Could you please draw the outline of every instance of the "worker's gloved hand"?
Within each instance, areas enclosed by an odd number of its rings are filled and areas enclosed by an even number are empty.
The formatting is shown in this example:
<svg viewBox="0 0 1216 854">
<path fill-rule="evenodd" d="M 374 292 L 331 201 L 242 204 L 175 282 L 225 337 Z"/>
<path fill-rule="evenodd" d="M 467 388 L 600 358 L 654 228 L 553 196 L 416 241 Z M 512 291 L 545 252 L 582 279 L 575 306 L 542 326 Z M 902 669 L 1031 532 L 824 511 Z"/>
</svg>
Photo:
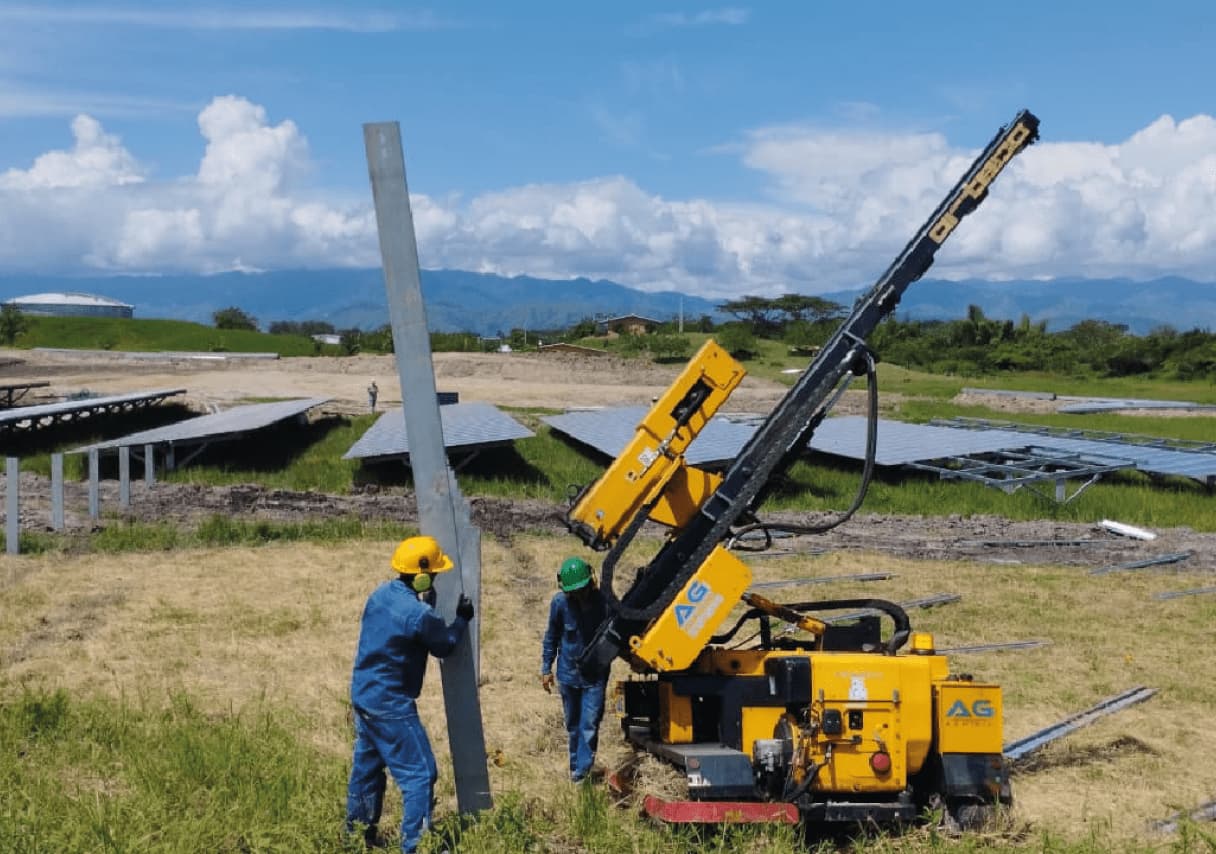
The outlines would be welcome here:
<svg viewBox="0 0 1216 854">
<path fill-rule="evenodd" d="M 546 693 L 551 693 L 556 680 L 552 673 L 546 673 L 541 675 L 540 679 L 541 683 L 541 686 Z"/>
<path fill-rule="evenodd" d="M 461 595 L 456 608 L 456 615 L 468 622 L 472 620 L 474 616 L 474 606 L 470 598 L 464 595 Z"/>
</svg>

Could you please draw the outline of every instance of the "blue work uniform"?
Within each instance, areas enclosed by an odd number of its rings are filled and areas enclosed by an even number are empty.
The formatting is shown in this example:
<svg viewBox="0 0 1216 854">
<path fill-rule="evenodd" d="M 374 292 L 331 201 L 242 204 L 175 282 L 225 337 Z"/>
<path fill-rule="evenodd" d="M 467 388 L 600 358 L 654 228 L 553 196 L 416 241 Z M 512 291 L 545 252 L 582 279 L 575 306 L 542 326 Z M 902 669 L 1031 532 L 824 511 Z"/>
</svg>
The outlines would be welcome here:
<svg viewBox="0 0 1216 854">
<path fill-rule="evenodd" d="M 435 759 L 415 704 L 421 689 L 429 654 L 442 658 L 451 653 L 466 630 L 467 622 L 459 616 L 448 626 L 400 577 L 380 585 L 368 598 L 362 617 L 351 683 L 351 700 L 354 713 L 355 739 L 347 802 L 347 830 L 361 822 L 373 836 L 380 817 L 386 783 L 385 768 L 391 773 L 403 796 L 401 847 L 404 852 L 414 852 L 424 831 L 430 824 L 433 789 L 437 774 Z"/>
<path fill-rule="evenodd" d="M 598 743 L 598 732 L 604 711 L 607 673 L 590 678 L 580 671 L 577 661 L 606 617 L 603 594 L 597 589 L 592 587 L 589 593 L 580 603 L 564 592 L 558 592 L 551 600 L 547 627 L 542 644 L 541 675 L 550 674 L 556 659 L 556 678 L 563 704 L 565 726 L 568 734 L 569 766 L 572 781 L 580 781 L 591 771 Z"/>
</svg>

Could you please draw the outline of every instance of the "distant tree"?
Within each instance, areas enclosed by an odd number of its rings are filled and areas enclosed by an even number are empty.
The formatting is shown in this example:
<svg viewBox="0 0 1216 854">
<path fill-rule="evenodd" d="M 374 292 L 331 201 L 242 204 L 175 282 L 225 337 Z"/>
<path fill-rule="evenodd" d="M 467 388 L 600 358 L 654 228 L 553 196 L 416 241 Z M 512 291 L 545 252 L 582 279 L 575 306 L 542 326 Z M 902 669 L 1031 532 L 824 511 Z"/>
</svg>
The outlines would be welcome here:
<svg viewBox="0 0 1216 854">
<path fill-rule="evenodd" d="M 694 327 L 696 331 L 704 333 L 710 333 L 714 331 L 714 323 L 712 317 L 709 315 L 701 315 L 701 317 L 695 322 Z"/>
<path fill-rule="evenodd" d="M 817 296 L 798 294 L 785 294 L 772 301 L 772 309 L 785 314 L 789 322 L 807 321 L 814 323 L 823 320 L 839 319 L 843 316 L 845 309 L 841 304 Z"/>
<path fill-rule="evenodd" d="M 362 351 L 362 343 L 363 333 L 357 327 L 340 331 L 340 341 L 339 345 L 343 355 L 355 355 Z"/>
<path fill-rule="evenodd" d="M 646 343 L 656 361 L 670 361 L 679 360 L 687 357 L 691 346 L 688 338 L 677 333 L 659 333 L 648 338 Z"/>
<path fill-rule="evenodd" d="M 763 335 L 777 330 L 780 326 L 779 320 L 781 312 L 774 304 L 774 300 L 758 296 L 748 295 L 740 299 L 725 302 L 717 306 L 718 309 L 731 315 L 749 324 L 754 333 Z"/>
<path fill-rule="evenodd" d="M 16 338 L 28 329 L 28 322 L 25 316 L 14 305 L 6 304 L 0 310 L 0 343 L 10 346 L 16 343 Z"/>
<path fill-rule="evenodd" d="M 718 344 L 728 351 L 734 357 L 745 360 L 749 359 L 758 354 L 759 348 L 755 334 L 743 323 L 732 323 L 721 326 L 716 332 L 714 336 Z"/>
<path fill-rule="evenodd" d="M 394 345 L 391 327 L 388 323 L 376 329 L 365 333 L 361 337 L 361 343 L 363 350 L 382 354 L 394 352 Z"/>
<path fill-rule="evenodd" d="M 217 329 L 258 331 L 257 320 L 238 307 L 232 306 L 214 312 L 212 316 L 213 324 Z"/>
<path fill-rule="evenodd" d="M 575 339 L 591 337 L 596 334 L 597 326 L 594 320 L 588 317 L 584 317 L 579 321 L 570 329 L 567 338 Z"/>
</svg>

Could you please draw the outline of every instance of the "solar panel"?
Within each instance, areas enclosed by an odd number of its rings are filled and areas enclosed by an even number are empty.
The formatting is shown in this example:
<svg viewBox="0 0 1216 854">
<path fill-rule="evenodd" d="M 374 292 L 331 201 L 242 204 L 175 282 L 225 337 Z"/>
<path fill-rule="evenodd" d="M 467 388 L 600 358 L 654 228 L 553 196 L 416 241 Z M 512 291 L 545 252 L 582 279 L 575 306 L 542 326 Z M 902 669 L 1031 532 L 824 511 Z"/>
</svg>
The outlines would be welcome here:
<svg viewBox="0 0 1216 854">
<path fill-rule="evenodd" d="M 879 419 L 877 435 L 876 465 L 895 466 L 923 460 L 983 453 L 1027 445 L 1026 436 L 1002 431 L 971 431 Z M 861 416 L 845 416 L 826 419 L 815 432 L 810 443 L 811 449 L 823 453 L 860 460 L 864 460 L 866 443 L 866 418 Z"/>
<path fill-rule="evenodd" d="M 186 389 L 180 388 L 69 400 L 52 404 L 18 407 L 0 412 L 0 432 L 10 430 L 34 429 L 61 421 L 66 421 L 97 414 L 130 410 L 153 404 L 171 396 L 184 394 Z"/>
<path fill-rule="evenodd" d="M 125 446 L 137 446 L 149 444 L 190 444 L 220 437 L 233 438 L 303 414 L 310 409 L 328 402 L 331 398 L 311 398 L 237 406 L 221 412 L 191 418 L 172 424 L 135 433 L 76 449 L 75 453 L 94 449 L 103 450 Z"/>
<path fill-rule="evenodd" d="M 490 403 L 472 402 L 439 406 L 445 449 L 460 448 L 467 449 L 506 444 L 515 440 L 535 436 L 533 432 Z M 342 459 L 381 459 L 402 458 L 409 455 L 409 447 L 405 427 L 404 411 L 398 407 L 382 414 L 372 426 L 351 446 Z"/>
</svg>

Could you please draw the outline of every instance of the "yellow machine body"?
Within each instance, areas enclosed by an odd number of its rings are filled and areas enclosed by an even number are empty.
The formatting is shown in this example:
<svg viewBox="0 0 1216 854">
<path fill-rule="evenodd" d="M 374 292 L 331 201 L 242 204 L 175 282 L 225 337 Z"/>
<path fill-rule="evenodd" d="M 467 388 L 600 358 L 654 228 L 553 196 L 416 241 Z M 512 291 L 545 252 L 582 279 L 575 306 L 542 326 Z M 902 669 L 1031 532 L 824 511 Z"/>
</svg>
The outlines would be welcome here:
<svg viewBox="0 0 1216 854">
<path fill-rule="evenodd" d="M 766 676 L 766 663 L 773 658 L 800 657 L 810 660 L 808 719 L 815 724 L 803 730 L 795 748 L 820 767 L 811 790 L 838 793 L 874 793 L 903 791 L 910 775 L 920 772 L 932 748 L 962 753 L 1000 753 L 1001 711 L 999 687 L 948 680 L 946 659 L 939 655 L 881 655 L 847 652 L 734 650 L 711 648 L 698 658 L 692 672 L 717 675 L 726 679 Z M 742 706 L 740 748 L 749 753 L 758 740 L 771 739 L 787 709 L 764 705 Z M 660 678 L 660 708 L 671 706 L 680 709 L 669 717 L 691 720 L 691 698 L 676 695 Z M 890 756 L 890 769 L 878 774 L 871 765 L 871 757 L 880 751 Z M 955 703 L 965 703 L 968 710 L 978 707 L 981 717 L 946 716 Z M 838 732 L 831 732 L 829 712 L 834 712 L 842 724 Z M 684 744 L 691 741 L 686 726 L 678 731 Z"/>
</svg>

